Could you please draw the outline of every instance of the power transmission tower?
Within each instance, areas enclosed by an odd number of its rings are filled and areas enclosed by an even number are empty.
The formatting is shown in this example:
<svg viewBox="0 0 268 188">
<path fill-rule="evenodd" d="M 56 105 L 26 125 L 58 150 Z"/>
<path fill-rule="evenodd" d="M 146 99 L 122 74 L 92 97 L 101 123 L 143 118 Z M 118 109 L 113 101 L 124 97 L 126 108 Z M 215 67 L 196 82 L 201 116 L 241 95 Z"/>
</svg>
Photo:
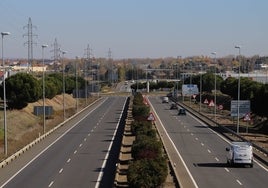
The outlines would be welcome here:
<svg viewBox="0 0 268 188">
<path fill-rule="evenodd" d="M 56 71 L 57 65 L 58 64 L 60 63 L 60 45 L 58 43 L 56 37 L 53 44 L 52 43 L 53 51 L 52 49 L 53 54 L 53 58 L 54 64 L 53 62 L 54 67 L 54 71 Z"/>
<path fill-rule="evenodd" d="M 113 75 L 113 65 L 112 60 L 111 56 L 112 58 L 112 53 L 110 48 L 109 47 L 108 54 L 108 70 L 111 70 L 109 71 L 108 72 L 108 82 L 110 80 L 112 84 L 113 82 L 113 78 L 114 80 Z M 110 75 L 109 73 L 110 71 Z"/>
<path fill-rule="evenodd" d="M 36 38 L 37 36 L 37 35 L 33 33 L 33 28 L 37 29 L 36 28 L 36 26 L 32 25 L 32 22 L 30 17 L 29 16 L 28 23 L 27 25 L 23 27 L 23 29 L 27 28 L 27 33 L 22 36 L 25 37 L 25 35 L 28 39 L 27 42 L 26 42 L 23 44 L 28 46 L 28 66 L 27 64 L 28 71 L 30 71 L 30 67 L 31 67 L 31 71 L 32 71 L 33 57 L 33 44 L 36 44 L 33 40 L 34 35 Z"/>
</svg>

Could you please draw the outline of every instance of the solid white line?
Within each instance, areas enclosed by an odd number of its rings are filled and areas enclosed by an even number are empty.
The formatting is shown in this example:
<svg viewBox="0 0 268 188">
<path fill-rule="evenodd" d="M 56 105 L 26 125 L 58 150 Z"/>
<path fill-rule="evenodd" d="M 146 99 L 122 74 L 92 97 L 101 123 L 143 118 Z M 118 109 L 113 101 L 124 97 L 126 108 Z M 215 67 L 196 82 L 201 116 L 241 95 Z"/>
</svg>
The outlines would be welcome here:
<svg viewBox="0 0 268 188">
<path fill-rule="evenodd" d="M 41 155 L 46 151 L 59 140 L 64 136 L 72 129 L 76 126 L 82 121 L 90 114 L 105 102 L 108 98 L 105 98 L 102 102 L 93 109 L 86 115 L 77 122 L 67 130 L 54 141 L 38 154 L 24 166 L 19 170 L 12 176 L 3 184 L 0 186 L 3 187 L 8 183 L 23 170 L 28 166 Z"/>
<path fill-rule="evenodd" d="M 113 135 L 112 139 L 108 148 L 108 150 L 106 154 L 102 165 L 100 171 L 99 175 L 97 179 L 97 181 L 95 187 L 95 188 L 99 188 L 100 184 L 100 182 L 102 178 L 104 172 L 103 171 L 106 165 L 110 152 L 113 142 L 114 139 L 116 135 L 116 133 L 118 129 L 120 123 L 121 117 L 122 119 L 123 112 L 127 99 L 126 97 L 123 107 L 123 109 L 122 110 L 118 121 L 114 132 Z"/>
</svg>

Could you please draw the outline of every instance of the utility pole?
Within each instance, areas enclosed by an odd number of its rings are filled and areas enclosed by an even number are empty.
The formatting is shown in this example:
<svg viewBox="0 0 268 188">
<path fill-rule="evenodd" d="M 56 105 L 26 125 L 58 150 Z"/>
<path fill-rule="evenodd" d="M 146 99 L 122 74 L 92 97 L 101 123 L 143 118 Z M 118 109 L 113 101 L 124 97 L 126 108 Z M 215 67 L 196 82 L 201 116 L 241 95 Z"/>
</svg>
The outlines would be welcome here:
<svg viewBox="0 0 268 188">
<path fill-rule="evenodd" d="M 33 61 L 33 44 L 36 44 L 33 40 L 34 35 L 36 37 L 38 36 L 32 32 L 33 28 L 37 29 L 36 28 L 36 26 L 32 25 L 32 22 L 30 17 L 29 16 L 28 23 L 27 25 L 23 27 L 23 29 L 27 28 L 27 33 L 22 36 L 25 37 L 25 35 L 28 39 L 27 42 L 23 43 L 28 46 L 28 71 L 30 71 L 30 67 L 31 67 L 31 71 L 32 71 Z"/>
</svg>

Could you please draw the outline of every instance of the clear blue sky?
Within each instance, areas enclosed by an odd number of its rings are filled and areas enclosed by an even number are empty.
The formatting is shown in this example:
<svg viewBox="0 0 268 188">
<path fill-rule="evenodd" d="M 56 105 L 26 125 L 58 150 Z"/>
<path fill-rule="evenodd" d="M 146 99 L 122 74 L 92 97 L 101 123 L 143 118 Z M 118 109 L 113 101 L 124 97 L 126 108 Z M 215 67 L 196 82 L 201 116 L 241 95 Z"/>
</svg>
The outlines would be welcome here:
<svg viewBox="0 0 268 188">
<path fill-rule="evenodd" d="M 239 51 L 233 47 L 241 44 L 241 54 L 247 56 L 257 55 L 268 56 L 268 21 L 267 0 L 0 0 L 0 31 L 9 31 L 12 35 L 4 37 L 4 56 L 27 58 L 27 46 L 23 46 L 28 39 L 22 35 L 28 32 L 24 28 L 30 16 L 33 24 L 38 28 L 32 31 L 39 36 L 35 39 L 33 58 L 41 58 L 41 44 L 48 44 L 49 48 L 45 52 L 46 59 L 52 57 L 52 45 L 56 37 L 62 49 L 67 51 L 66 57 L 83 56 L 88 43 L 95 57 L 108 57 L 108 51 L 110 47 L 113 59 L 126 58 L 144 58 L 169 57 L 203 55 L 211 56 L 211 52 L 217 51 L 217 57 L 229 55 L 237 55 Z"/>
</svg>

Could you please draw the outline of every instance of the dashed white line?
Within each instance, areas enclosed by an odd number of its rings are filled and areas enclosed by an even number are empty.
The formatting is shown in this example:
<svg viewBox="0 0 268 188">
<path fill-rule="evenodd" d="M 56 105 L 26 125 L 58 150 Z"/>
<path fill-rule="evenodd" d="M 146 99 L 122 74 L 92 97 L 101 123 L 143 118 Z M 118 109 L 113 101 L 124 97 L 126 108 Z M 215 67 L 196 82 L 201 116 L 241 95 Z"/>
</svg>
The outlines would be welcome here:
<svg viewBox="0 0 268 188">
<path fill-rule="evenodd" d="M 228 168 L 223 168 L 228 172 L 230 172 Z"/>
<path fill-rule="evenodd" d="M 191 130 L 187 129 L 188 132 Z"/>
<path fill-rule="evenodd" d="M 90 133 L 88 133 L 88 136 L 90 136 Z"/>
<path fill-rule="evenodd" d="M 54 181 L 51 181 L 49 185 L 47 186 L 50 187 L 53 185 Z"/>
<path fill-rule="evenodd" d="M 192 136 L 195 134 L 191 133 L 191 137 Z"/>
<path fill-rule="evenodd" d="M 83 144 L 82 143 L 78 146 L 81 147 L 82 147 Z"/>
<path fill-rule="evenodd" d="M 240 185 L 244 185 L 237 179 L 236 182 Z"/>
<path fill-rule="evenodd" d="M 208 153 L 212 153 L 211 152 L 208 148 L 208 151 L 207 149 Z"/>
<path fill-rule="evenodd" d="M 86 139 L 88 138 L 84 138 L 84 141 L 88 140 Z"/>
<path fill-rule="evenodd" d="M 197 136 L 195 139 L 196 140 L 198 140 Z"/>
<path fill-rule="evenodd" d="M 201 146 L 204 146 L 204 143 L 201 143 Z"/>
<path fill-rule="evenodd" d="M 220 161 L 219 160 L 216 156 L 215 159 L 216 161 Z"/>
<path fill-rule="evenodd" d="M 77 152 L 77 150 L 75 150 L 74 153 L 75 155 Z"/>
<path fill-rule="evenodd" d="M 59 172 L 60 173 L 64 172 L 63 171 L 63 168 L 61 168 Z"/>
<path fill-rule="evenodd" d="M 68 164 L 71 160 L 70 157 L 67 161 Z"/>
</svg>

